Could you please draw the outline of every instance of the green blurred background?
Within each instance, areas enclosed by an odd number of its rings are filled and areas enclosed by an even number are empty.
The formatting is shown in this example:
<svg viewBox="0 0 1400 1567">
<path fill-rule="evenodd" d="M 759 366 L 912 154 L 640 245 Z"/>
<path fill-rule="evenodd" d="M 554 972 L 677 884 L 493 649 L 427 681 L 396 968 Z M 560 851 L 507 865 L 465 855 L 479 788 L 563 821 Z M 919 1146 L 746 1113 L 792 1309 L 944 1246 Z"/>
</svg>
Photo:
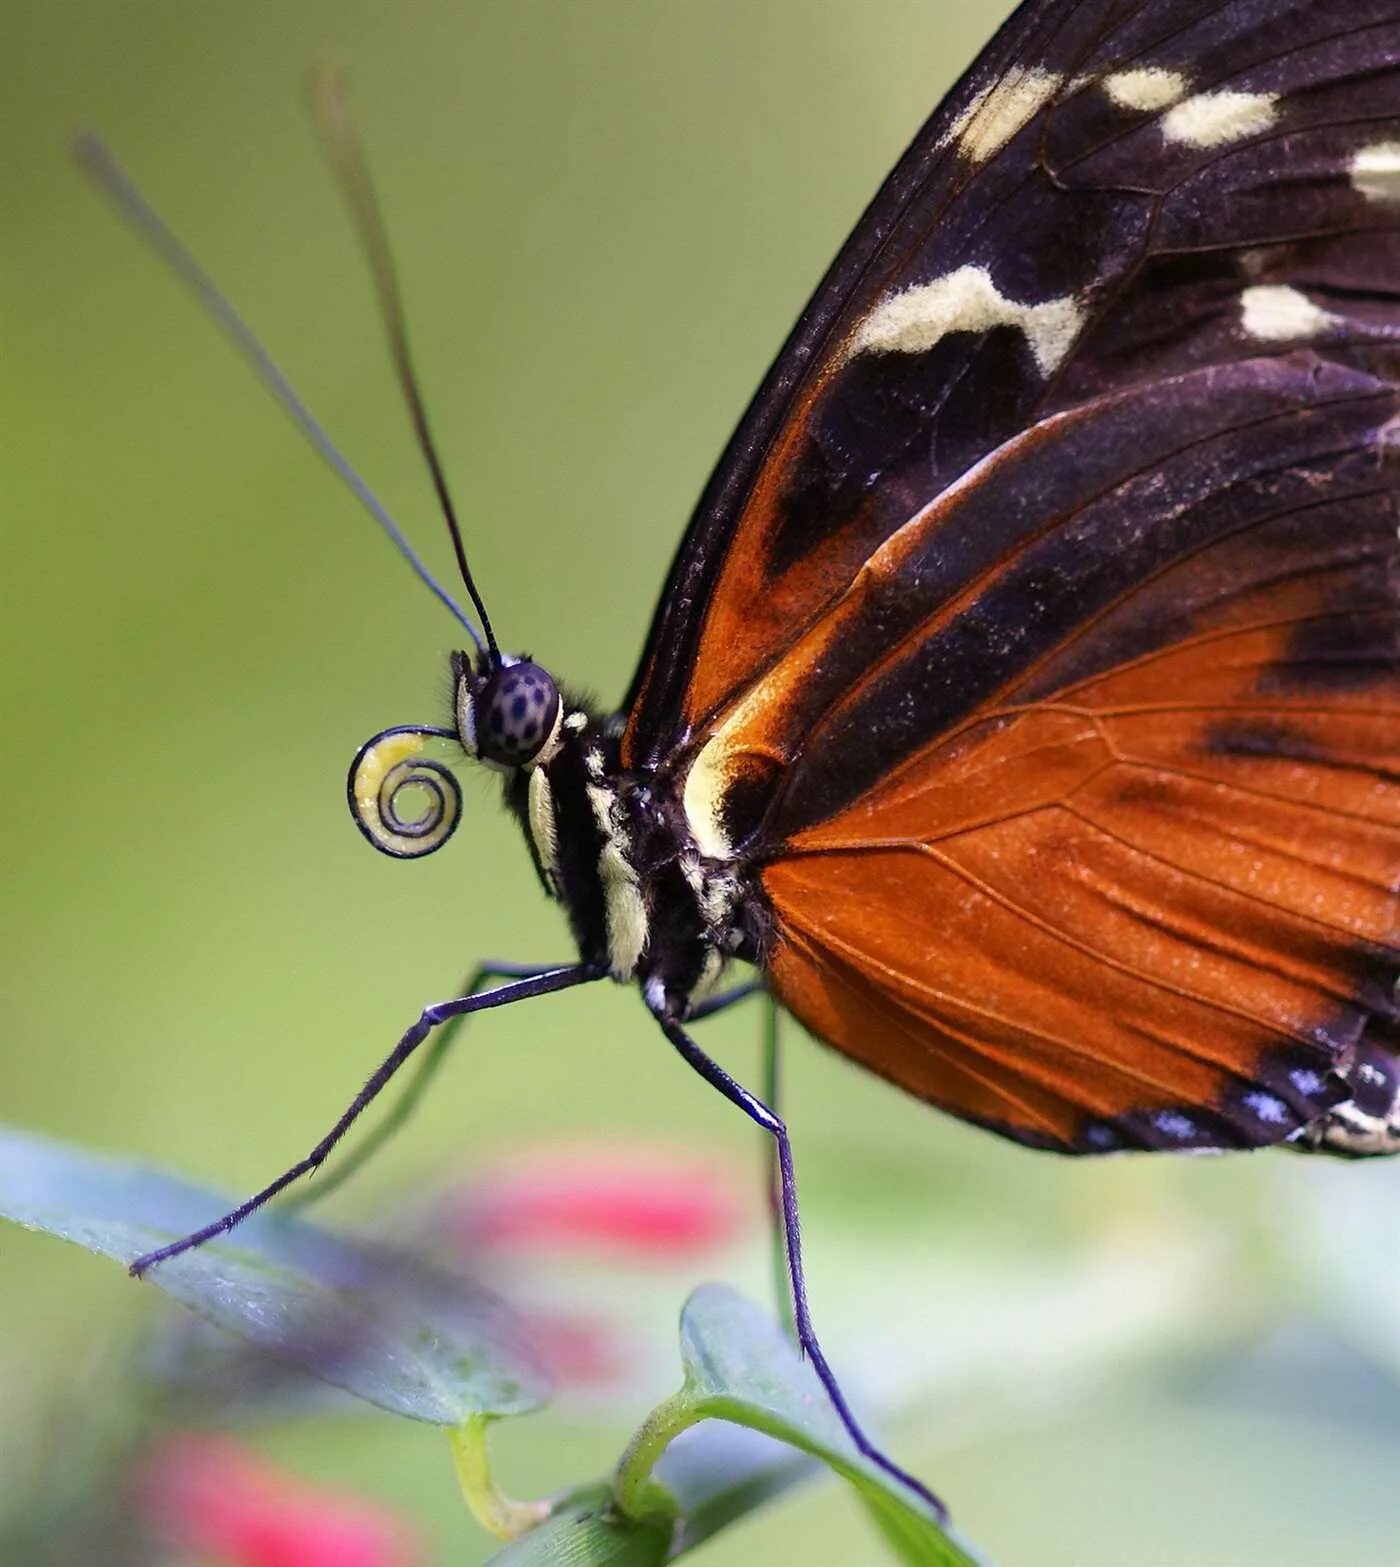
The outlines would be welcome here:
<svg viewBox="0 0 1400 1567">
<path fill-rule="evenodd" d="M 342 776 L 355 745 L 384 724 L 444 720 L 452 627 L 205 322 L 72 168 L 65 137 L 97 126 L 263 335 L 345 448 L 445 575 L 450 558 L 390 375 L 363 268 L 302 113 L 302 73 L 314 60 L 344 63 L 394 237 L 429 402 L 497 628 L 568 680 L 615 700 L 625 688 L 669 556 L 711 462 L 811 285 L 908 136 L 1006 9 L 941 0 L 495 0 L 209 5 L 178 0 L 9 0 L 0 14 L 0 442 L 4 466 L 4 938 L 4 1119 L 119 1153 L 148 1156 L 236 1192 L 258 1184 L 312 1142 L 421 1003 L 448 994 L 477 955 L 560 958 L 568 942 L 486 780 L 465 777 L 466 822 L 447 853 L 415 865 L 373 855 L 346 818 Z M 816 1310 L 838 1365 L 900 1409 L 884 1422 L 893 1447 L 947 1496 L 964 1531 L 1006 1565 L 1399 1561 L 1400 1172 L 1273 1157 L 1071 1165 L 995 1143 L 910 1102 L 794 1034 L 787 1070 Z M 750 1129 L 679 1066 L 629 993 L 609 990 L 550 999 L 476 1023 L 416 1126 L 333 1205 L 352 1217 L 443 1165 L 568 1137 L 707 1147 L 758 1179 Z M 55 1244 L 7 1232 L 0 1240 L 0 1454 L 12 1479 L 56 1391 L 97 1368 L 150 1302 L 111 1268 Z M 300 1472 L 381 1496 L 419 1518 L 443 1564 L 484 1561 L 490 1546 L 460 1506 L 438 1433 L 371 1416 L 266 1428 L 254 1439 Z M 852 1501 L 830 1484 L 805 1490 L 705 1547 L 706 1567 L 824 1567 L 876 1560 L 878 1548 Z M 601 1474 L 648 1402 L 635 1394 L 600 1407 L 560 1405 L 501 1434 L 504 1479 L 526 1495 Z M 707 1039 L 736 1072 L 754 1073 L 756 1018 L 738 1015 L 707 1025 Z M 659 1325 L 673 1319 L 689 1279 L 669 1277 L 633 1302 Z M 760 1246 L 735 1267 L 761 1291 Z"/>
</svg>

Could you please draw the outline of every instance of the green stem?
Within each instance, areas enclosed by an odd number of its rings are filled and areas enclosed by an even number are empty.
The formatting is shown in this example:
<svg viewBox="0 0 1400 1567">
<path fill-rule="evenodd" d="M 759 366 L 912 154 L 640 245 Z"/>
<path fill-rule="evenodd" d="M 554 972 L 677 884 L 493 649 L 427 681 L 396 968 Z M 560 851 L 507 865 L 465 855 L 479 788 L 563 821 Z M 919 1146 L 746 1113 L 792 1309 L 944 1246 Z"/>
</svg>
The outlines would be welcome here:
<svg viewBox="0 0 1400 1567">
<path fill-rule="evenodd" d="M 652 1478 L 652 1471 L 667 1446 L 679 1433 L 704 1417 L 684 1388 L 655 1408 L 630 1440 L 619 1461 L 613 1479 L 613 1493 L 619 1512 L 635 1521 L 660 1512 L 673 1515 L 676 1509 L 674 1500 L 661 1484 Z"/>
<path fill-rule="evenodd" d="M 553 1509 L 548 1500 L 521 1502 L 508 1497 L 498 1489 L 490 1470 L 486 1433 L 489 1416 L 472 1416 L 448 1433 L 455 1468 L 464 1499 L 476 1518 L 488 1531 L 505 1540 L 514 1540 L 547 1518 Z"/>
</svg>

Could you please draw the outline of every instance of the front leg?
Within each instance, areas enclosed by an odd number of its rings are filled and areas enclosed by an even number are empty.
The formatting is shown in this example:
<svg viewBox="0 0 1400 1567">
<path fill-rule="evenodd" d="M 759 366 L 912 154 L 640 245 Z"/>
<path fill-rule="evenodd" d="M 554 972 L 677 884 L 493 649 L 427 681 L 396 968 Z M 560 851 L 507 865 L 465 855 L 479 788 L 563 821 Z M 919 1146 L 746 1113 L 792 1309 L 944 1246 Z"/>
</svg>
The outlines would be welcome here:
<svg viewBox="0 0 1400 1567">
<path fill-rule="evenodd" d="M 580 964 L 516 980 L 495 989 L 427 1006 L 368 1080 L 328 1133 L 316 1145 L 309 1154 L 229 1213 L 187 1236 L 136 1259 L 128 1270 L 137 1278 L 154 1265 L 195 1248 L 227 1232 L 263 1206 L 299 1177 L 316 1169 L 414 1051 L 436 1026 L 469 1013 L 501 1006 L 604 977 L 605 971 L 598 966 Z"/>
<path fill-rule="evenodd" d="M 703 1078 L 773 1137 L 777 1152 L 780 1206 L 795 1327 L 799 1344 L 811 1362 L 849 1436 L 858 1450 L 892 1477 L 924 1500 L 941 1520 L 947 1517 L 945 1505 L 921 1482 L 892 1461 L 866 1435 L 851 1410 L 821 1348 L 812 1323 L 806 1293 L 800 1238 L 797 1194 L 789 1133 L 779 1116 L 720 1067 L 691 1038 L 666 1006 L 648 1000 L 648 1004 L 664 1033 L 683 1059 Z"/>
<path fill-rule="evenodd" d="M 325 1177 L 305 1187 L 281 1205 L 283 1210 L 298 1209 L 320 1201 L 346 1183 L 407 1122 L 436 1076 L 467 1014 L 458 1012 L 437 1029 L 408 1082 L 391 1108 L 348 1155 L 342 1156 L 335 1168 Z M 459 989 L 462 996 L 472 997 L 487 979 L 514 979 L 535 977 L 566 966 L 559 964 L 523 964 L 502 960 L 486 959 L 475 967 Z"/>
</svg>

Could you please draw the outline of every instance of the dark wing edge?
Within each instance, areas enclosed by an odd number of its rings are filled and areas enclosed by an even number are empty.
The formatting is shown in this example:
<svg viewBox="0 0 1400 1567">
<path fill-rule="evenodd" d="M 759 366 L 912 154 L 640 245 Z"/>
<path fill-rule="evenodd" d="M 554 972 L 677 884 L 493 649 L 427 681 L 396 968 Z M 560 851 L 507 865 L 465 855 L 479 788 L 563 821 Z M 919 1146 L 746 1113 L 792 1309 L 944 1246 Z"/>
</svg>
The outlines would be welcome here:
<svg viewBox="0 0 1400 1567">
<path fill-rule="evenodd" d="M 1311 323 L 1334 321 L 1345 337 L 1330 350 L 1388 344 L 1392 380 L 1400 328 L 1400 223 L 1394 135 L 1399 12 L 1392 0 L 1355 0 L 1342 19 L 1303 0 L 1063 0 L 1027 0 L 924 126 L 847 241 L 743 417 L 681 541 L 627 700 L 623 764 L 649 768 L 677 750 L 841 591 L 881 542 L 988 452 L 1047 414 L 1131 383 L 1307 342 Z M 1387 160 L 1370 185 L 1340 160 L 1364 143 Z M 1371 290 L 1347 263 L 1363 258 Z"/>
<path fill-rule="evenodd" d="M 703 609 L 721 569 L 726 546 L 759 473 L 810 369 L 820 361 L 851 299 L 915 197 L 924 189 L 937 163 L 947 157 L 947 133 L 989 87 L 1021 58 L 1031 37 L 1039 30 L 1055 31 L 1061 18 L 1077 9 L 1080 0 L 1032 1 L 1015 9 L 921 127 L 862 214 L 823 276 L 747 405 L 703 489 L 672 560 L 623 707 L 633 739 L 628 765 L 643 765 L 656 759 L 648 750 L 667 736 L 698 642 Z"/>
</svg>

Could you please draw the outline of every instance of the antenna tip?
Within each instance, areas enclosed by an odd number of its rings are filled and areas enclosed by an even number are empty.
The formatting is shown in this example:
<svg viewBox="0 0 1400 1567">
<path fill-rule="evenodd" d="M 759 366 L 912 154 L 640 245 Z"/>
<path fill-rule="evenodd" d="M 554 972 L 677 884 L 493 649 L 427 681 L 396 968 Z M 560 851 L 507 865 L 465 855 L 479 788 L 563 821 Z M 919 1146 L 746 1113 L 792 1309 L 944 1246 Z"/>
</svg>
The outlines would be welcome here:
<svg viewBox="0 0 1400 1567">
<path fill-rule="evenodd" d="M 346 131 L 347 115 L 347 74 L 343 65 L 332 61 L 321 61 L 312 65 L 306 74 L 306 90 L 313 117 L 324 133 L 343 137 Z"/>
<path fill-rule="evenodd" d="M 81 165 L 88 168 L 104 167 L 111 162 L 111 155 L 101 137 L 92 128 L 82 127 L 73 132 L 68 139 L 68 148 L 71 156 Z"/>
</svg>

